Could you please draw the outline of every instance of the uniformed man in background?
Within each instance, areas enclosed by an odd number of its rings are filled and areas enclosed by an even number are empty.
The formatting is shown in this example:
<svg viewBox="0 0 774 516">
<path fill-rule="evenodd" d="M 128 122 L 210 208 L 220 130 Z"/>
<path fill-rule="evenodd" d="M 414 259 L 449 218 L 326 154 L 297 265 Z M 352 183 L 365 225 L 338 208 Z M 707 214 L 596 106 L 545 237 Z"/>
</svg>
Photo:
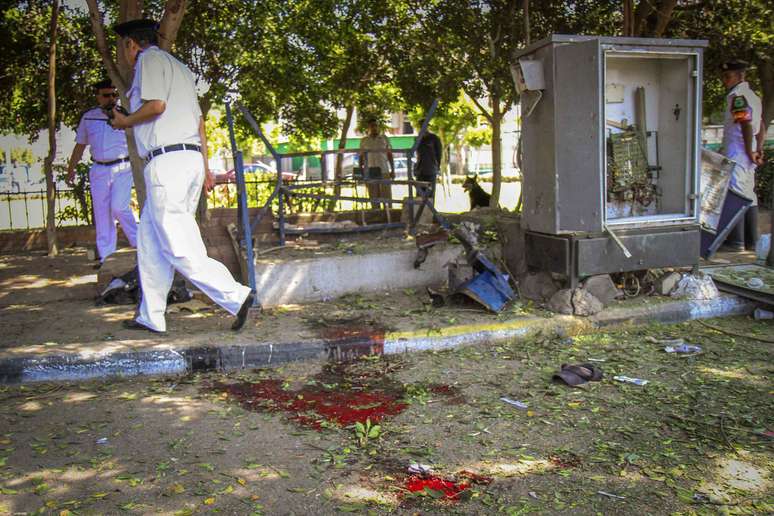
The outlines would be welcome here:
<svg viewBox="0 0 774 516">
<path fill-rule="evenodd" d="M 103 263 L 106 258 L 116 251 L 117 243 L 116 221 L 118 221 L 131 246 L 136 247 L 137 224 L 130 206 L 133 179 L 126 139 L 124 131 L 110 126 L 105 110 L 116 102 L 118 95 L 109 78 L 93 84 L 98 106 L 89 110 L 82 116 L 76 131 L 76 143 L 69 160 L 66 182 L 72 185 L 75 177 L 75 167 L 81 161 L 85 147 L 89 145 L 92 161 L 89 176 L 96 236 L 96 244 L 100 262 L 96 269 Z"/>
<path fill-rule="evenodd" d="M 758 212 L 757 197 L 755 193 L 755 168 L 763 163 L 763 146 L 765 135 L 765 127 L 763 123 L 761 99 L 753 92 L 745 78 L 747 63 L 740 60 L 733 60 L 723 64 L 721 79 L 728 92 L 725 101 L 723 141 L 723 154 L 738 164 L 734 169 L 729 187 L 741 195 L 753 201 L 745 216 L 733 229 L 726 240 L 725 245 L 732 250 L 741 251 L 755 248 L 758 238 Z"/>
<path fill-rule="evenodd" d="M 223 308 L 237 317 L 231 328 L 236 331 L 243 327 L 254 298 L 250 288 L 237 282 L 225 266 L 207 255 L 195 217 L 195 210 L 204 184 L 209 191 L 214 182 L 208 167 L 205 127 L 196 92 L 194 76 L 184 64 L 157 46 L 157 23 L 146 19 L 126 22 L 115 26 L 115 30 L 122 39 L 120 45 L 129 64 L 134 67 L 134 79 L 128 94 L 131 112 L 128 116 L 114 110 L 112 124 L 118 128 L 133 127 L 139 153 L 146 159 L 144 174 L 147 196 L 140 220 L 137 249 L 142 299 L 135 320 L 124 321 L 124 327 L 162 332 L 166 331 L 165 314 L 168 293 L 176 270 Z"/>
</svg>

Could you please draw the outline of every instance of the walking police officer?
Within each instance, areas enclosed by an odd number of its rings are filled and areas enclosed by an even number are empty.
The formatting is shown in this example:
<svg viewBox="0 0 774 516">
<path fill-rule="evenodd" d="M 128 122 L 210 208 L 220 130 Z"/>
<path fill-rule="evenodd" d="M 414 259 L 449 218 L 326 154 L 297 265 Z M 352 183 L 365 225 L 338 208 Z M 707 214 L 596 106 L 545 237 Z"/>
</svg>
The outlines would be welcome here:
<svg viewBox="0 0 774 516">
<path fill-rule="evenodd" d="M 249 287 L 239 284 L 224 265 L 208 256 L 194 214 L 204 184 L 209 191 L 214 182 L 208 167 L 205 128 L 196 92 L 193 74 L 184 64 L 157 46 L 157 23 L 143 18 L 115 25 L 127 61 L 134 67 L 134 78 L 129 93 L 130 115 L 113 110 L 113 126 L 119 128 L 133 127 L 140 155 L 145 157 L 144 175 L 147 197 L 140 219 L 137 250 L 142 300 L 135 320 L 124 321 L 124 327 L 162 332 L 166 330 L 164 313 L 175 269 L 227 311 L 237 316 L 231 328 L 237 330 L 242 328 L 254 299 Z"/>
<path fill-rule="evenodd" d="M 75 176 L 75 167 L 81 159 L 86 146 L 90 147 L 92 163 L 89 173 L 89 177 L 96 234 L 96 243 L 101 265 L 108 256 L 115 252 L 117 245 L 116 219 L 119 223 L 131 246 L 136 246 L 137 224 L 130 205 L 133 180 L 126 139 L 124 131 L 110 126 L 105 110 L 115 103 L 117 96 L 116 91 L 109 78 L 93 84 L 98 106 L 86 111 L 79 123 L 76 133 L 76 143 L 68 163 L 67 183 L 72 184 Z"/>
</svg>

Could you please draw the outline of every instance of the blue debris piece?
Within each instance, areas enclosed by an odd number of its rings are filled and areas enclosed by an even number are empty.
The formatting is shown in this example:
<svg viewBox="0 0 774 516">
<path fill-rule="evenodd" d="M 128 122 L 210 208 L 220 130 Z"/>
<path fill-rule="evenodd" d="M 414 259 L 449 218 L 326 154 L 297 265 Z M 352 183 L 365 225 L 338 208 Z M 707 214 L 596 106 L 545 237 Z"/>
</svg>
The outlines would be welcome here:
<svg viewBox="0 0 774 516">
<path fill-rule="evenodd" d="M 479 273 L 458 288 L 456 292 L 465 294 L 495 313 L 499 312 L 516 296 L 509 283 L 509 276 L 503 273 L 487 258 L 480 251 L 476 250 L 468 254 L 467 258 L 472 267 Z"/>
</svg>

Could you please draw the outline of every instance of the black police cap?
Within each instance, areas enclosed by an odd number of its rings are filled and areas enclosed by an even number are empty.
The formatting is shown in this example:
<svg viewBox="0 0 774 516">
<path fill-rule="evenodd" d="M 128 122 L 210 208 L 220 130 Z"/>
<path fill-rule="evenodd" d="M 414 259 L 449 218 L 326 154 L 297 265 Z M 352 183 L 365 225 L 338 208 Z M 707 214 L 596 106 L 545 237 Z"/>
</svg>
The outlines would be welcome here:
<svg viewBox="0 0 774 516">
<path fill-rule="evenodd" d="M 743 71 L 747 69 L 749 65 L 746 61 L 734 59 L 726 62 L 721 65 L 721 71 Z"/>
<path fill-rule="evenodd" d="M 105 78 L 92 84 L 93 88 L 96 90 L 104 89 L 109 88 L 115 88 L 110 78 Z"/>
<path fill-rule="evenodd" d="M 158 31 L 159 25 L 156 21 L 149 19 L 136 19 L 114 25 L 114 30 L 119 36 L 126 37 L 130 37 L 138 32 L 153 31 Z"/>
</svg>

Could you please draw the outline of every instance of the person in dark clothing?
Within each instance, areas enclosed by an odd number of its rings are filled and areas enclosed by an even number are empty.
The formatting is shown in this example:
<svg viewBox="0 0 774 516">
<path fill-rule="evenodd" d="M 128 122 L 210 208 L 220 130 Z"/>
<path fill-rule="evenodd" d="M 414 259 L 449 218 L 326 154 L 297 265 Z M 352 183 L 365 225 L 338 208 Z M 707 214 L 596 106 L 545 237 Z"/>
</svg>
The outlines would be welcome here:
<svg viewBox="0 0 774 516">
<path fill-rule="evenodd" d="M 415 179 L 419 181 L 426 181 L 431 183 L 430 192 L 432 198 L 434 195 L 434 187 L 440 164 L 442 155 L 442 146 L 440 138 L 435 134 L 428 130 L 424 135 L 419 144 L 417 150 L 417 161 L 414 170 Z M 416 129 L 419 131 L 425 120 L 420 120 Z M 419 192 L 422 189 L 418 188 Z"/>
</svg>

